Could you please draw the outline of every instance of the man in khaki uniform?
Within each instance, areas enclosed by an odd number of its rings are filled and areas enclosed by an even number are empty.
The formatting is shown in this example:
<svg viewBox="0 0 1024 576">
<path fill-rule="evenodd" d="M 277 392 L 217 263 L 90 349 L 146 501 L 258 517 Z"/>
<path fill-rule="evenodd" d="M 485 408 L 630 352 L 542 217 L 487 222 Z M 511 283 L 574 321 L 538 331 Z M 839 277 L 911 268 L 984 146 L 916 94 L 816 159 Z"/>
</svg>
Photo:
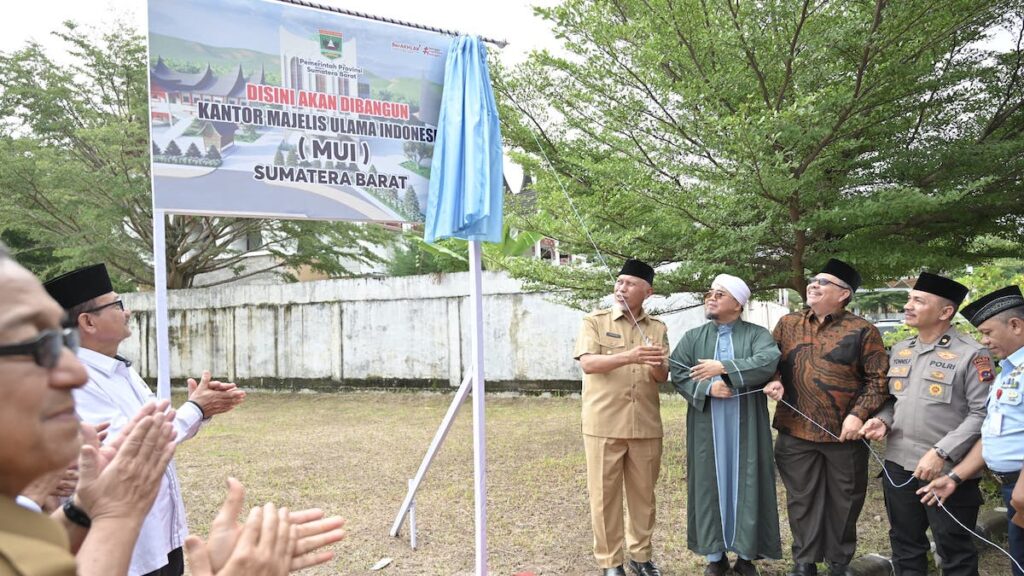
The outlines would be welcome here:
<svg viewBox="0 0 1024 576">
<path fill-rule="evenodd" d="M 893 482 L 883 477 L 883 493 L 891 527 L 889 532 L 896 575 L 925 576 L 928 572 L 929 541 L 925 532 L 930 526 L 941 561 L 942 573 L 947 576 L 978 576 L 977 552 L 970 534 L 945 512 L 922 504 L 915 492 L 963 459 L 980 435 L 986 412 L 986 400 L 994 372 L 988 350 L 972 338 L 959 332 L 951 322 L 969 289 L 947 278 L 922 271 L 909 295 L 905 309 L 907 325 L 918 329 L 918 334 L 893 346 L 887 375 L 891 397 L 875 417 L 868 420 L 861 429 L 867 439 L 878 440 L 888 435 L 885 468 Z M 945 502 L 946 507 L 963 525 L 974 527 L 982 500 L 976 475 L 965 480 L 956 494 Z"/>
<path fill-rule="evenodd" d="M 667 330 L 664 323 L 647 315 L 642 304 L 653 292 L 654 270 L 646 263 L 630 259 L 624 265 L 614 287 L 615 307 L 592 312 L 583 319 L 574 355 L 584 372 L 582 396 L 582 427 L 586 456 L 595 556 L 604 576 L 625 576 L 623 565 L 623 485 L 629 513 L 629 524 L 625 528 L 625 541 L 630 553 L 629 567 L 639 576 L 661 576 L 652 559 L 651 535 L 655 524 L 655 485 L 659 474 L 662 451 L 662 432 L 658 383 L 667 381 Z"/>
</svg>

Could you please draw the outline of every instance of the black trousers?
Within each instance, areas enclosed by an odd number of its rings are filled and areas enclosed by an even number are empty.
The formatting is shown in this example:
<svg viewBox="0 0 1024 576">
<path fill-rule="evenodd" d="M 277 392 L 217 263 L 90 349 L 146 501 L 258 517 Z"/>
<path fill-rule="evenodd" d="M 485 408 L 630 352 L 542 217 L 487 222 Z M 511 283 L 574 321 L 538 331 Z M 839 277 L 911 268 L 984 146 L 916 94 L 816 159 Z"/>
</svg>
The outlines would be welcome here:
<svg viewBox="0 0 1024 576">
<path fill-rule="evenodd" d="M 780 432 L 775 445 L 775 457 L 780 476 L 786 488 L 788 518 L 793 538 L 792 555 L 795 562 L 814 563 L 822 560 L 838 564 L 849 564 L 856 550 L 856 524 L 864 503 L 867 489 L 868 451 L 864 443 L 859 441 L 827 443 L 806 441 Z"/>
<path fill-rule="evenodd" d="M 184 563 L 183 550 L 180 546 L 167 554 L 168 564 L 159 569 L 146 574 L 145 576 L 181 576 L 184 572 Z"/>
<path fill-rule="evenodd" d="M 928 483 L 912 478 L 912 471 L 907 471 L 894 462 L 886 461 L 885 468 L 897 486 L 910 481 L 905 487 L 895 488 L 883 475 L 882 482 L 886 508 L 890 525 L 889 536 L 892 549 L 892 562 L 897 576 L 928 576 L 928 554 L 931 548 L 925 532 L 930 526 L 936 547 L 936 551 L 943 561 L 941 567 L 943 576 L 978 576 L 978 554 L 971 535 L 938 506 L 924 506 L 915 491 Z M 963 524 L 973 529 L 976 525 L 980 506 L 983 502 L 978 479 L 964 481 L 943 505 Z"/>
</svg>

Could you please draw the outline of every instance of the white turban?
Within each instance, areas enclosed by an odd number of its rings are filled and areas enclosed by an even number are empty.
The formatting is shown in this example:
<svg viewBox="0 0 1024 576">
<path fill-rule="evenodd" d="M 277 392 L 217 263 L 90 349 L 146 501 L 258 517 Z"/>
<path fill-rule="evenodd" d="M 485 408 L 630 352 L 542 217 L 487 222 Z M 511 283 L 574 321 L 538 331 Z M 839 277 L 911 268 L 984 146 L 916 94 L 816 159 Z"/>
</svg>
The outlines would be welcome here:
<svg viewBox="0 0 1024 576">
<path fill-rule="evenodd" d="M 738 301 L 741 306 L 744 306 L 750 297 L 751 291 L 744 281 L 738 277 L 726 274 L 721 274 L 716 277 L 712 283 L 712 288 L 722 289 L 728 292 Z"/>
</svg>

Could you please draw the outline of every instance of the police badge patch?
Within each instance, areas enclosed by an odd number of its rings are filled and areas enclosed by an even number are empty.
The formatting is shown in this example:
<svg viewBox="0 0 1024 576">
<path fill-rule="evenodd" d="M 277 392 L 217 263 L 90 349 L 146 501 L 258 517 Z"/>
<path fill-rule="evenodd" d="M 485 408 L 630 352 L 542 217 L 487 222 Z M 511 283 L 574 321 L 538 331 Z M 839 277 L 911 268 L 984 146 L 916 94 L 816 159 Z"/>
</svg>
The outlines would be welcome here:
<svg viewBox="0 0 1024 576">
<path fill-rule="evenodd" d="M 973 363 L 977 371 L 979 380 L 981 382 L 991 382 L 996 378 L 990 357 L 980 355 L 975 357 Z"/>
</svg>

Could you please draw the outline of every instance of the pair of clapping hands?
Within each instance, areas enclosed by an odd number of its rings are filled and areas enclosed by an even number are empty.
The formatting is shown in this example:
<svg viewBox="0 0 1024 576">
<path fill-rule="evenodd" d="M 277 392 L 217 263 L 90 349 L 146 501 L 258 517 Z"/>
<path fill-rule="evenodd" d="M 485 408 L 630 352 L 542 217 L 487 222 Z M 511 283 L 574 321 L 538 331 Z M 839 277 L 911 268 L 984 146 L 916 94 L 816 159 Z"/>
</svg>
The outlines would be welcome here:
<svg viewBox="0 0 1024 576">
<path fill-rule="evenodd" d="M 192 534 L 184 543 L 192 574 L 199 576 L 275 576 L 323 563 L 333 559 L 333 552 L 319 549 L 341 540 L 347 535 L 343 529 L 346 520 L 336 516 L 325 518 L 322 510 L 314 508 L 291 513 L 286 507 L 278 508 L 272 503 L 252 508 L 244 522 L 237 521 L 244 499 L 244 488 L 237 479 L 228 478 L 228 494 L 219 512 L 213 521 L 206 541 Z"/>
<path fill-rule="evenodd" d="M 120 564 L 112 556 L 123 556 L 126 564 L 144 519 L 155 499 L 162 476 L 175 450 L 174 410 L 169 409 L 169 401 L 147 403 L 125 426 L 112 442 L 101 446 L 107 425 L 82 425 L 83 442 L 75 473 L 59 470 L 48 479 L 44 494 L 73 492 L 74 503 L 89 515 L 92 525 L 78 550 L 77 558 L 81 574 L 99 574 L 120 571 Z M 192 535 L 186 542 L 193 573 L 199 576 L 276 575 L 326 562 L 333 558 L 333 552 L 319 550 L 344 538 L 344 520 L 339 517 L 324 518 L 322 510 L 311 509 L 290 513 L 271 504 L 253 510 L 244 524 L 235 522 L 244 498 L 244 490 L 238 480 L 228 479 L 228 496 L 212 524 L 207 542 Z"/>
</svg>

